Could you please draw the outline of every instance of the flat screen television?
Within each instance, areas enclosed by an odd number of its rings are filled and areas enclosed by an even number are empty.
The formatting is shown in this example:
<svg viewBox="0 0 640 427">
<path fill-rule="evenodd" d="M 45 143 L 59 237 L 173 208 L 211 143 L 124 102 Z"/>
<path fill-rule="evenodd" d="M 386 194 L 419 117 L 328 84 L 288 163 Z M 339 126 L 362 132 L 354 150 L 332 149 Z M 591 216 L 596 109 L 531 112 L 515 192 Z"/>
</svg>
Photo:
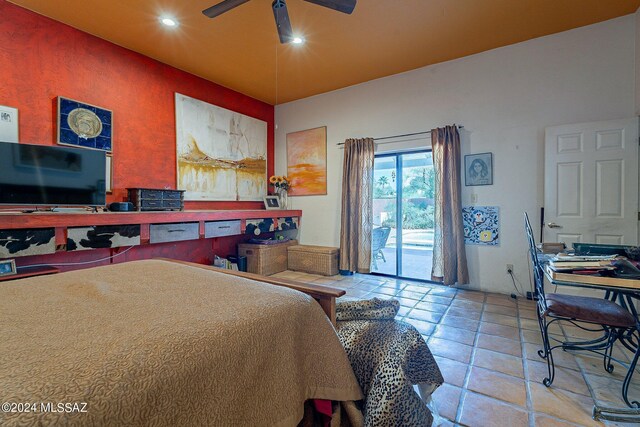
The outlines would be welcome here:
<svg viewBox="0 0 640 427">
<path fill-rule="evenodd" d="M 0 204 L 27 206 L 37 205 L 56 206 L 104 206 L 106 202 L 105 174 L 106 164 L 106 152 L 95 150 L 0 142 Z"/>
</svg>

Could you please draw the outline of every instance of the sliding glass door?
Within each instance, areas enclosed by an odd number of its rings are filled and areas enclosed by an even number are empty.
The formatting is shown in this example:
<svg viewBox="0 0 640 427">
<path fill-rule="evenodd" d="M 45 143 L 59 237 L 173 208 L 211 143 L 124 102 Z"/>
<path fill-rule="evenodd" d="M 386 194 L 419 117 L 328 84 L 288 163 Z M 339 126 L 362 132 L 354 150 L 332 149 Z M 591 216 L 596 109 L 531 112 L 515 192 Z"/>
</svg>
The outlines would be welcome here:
<svg viewBox="0 0 640 427">
<path fill-rule="evenodd" d="M 377 155 L 374 164 L 374 184 L 372 248 L 372 273 L 429 281 L 432 262 L 434 216 L 434 175 L 431 151 L 418 152 L 385 154 Z"/>
</svg>

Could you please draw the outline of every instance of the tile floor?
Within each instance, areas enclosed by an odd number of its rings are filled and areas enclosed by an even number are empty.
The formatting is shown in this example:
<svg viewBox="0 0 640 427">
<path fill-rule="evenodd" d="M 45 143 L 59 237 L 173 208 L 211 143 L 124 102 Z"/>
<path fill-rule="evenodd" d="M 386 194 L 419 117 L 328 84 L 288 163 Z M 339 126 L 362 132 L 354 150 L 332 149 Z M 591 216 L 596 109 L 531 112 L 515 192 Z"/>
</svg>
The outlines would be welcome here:
<svg viewBox="0 0 640 427">
<path fill-rule="evenodd" d="M 446 381 L 434 394 L 436 405 L 447 426 L 457 425 L 478 427 L 487 426 L 578 426 L 627 425 L 620 423 L 603 423 L 594 421 L 590 416 L 594 402 L 611 407 L 625 407 L 621 397 L 621 386 L 626 369 L 617 364 L 612 375 L 604 372 L 601 357 L 555 351 L 556 375 L 552 388 L 546 388 L 541 382 L 546 375 L 546 362 L 537 355 L 541 343 L 534 303 L 520 298 L 516 301 L 504 295 L 455 289 L 442 286 L 367 275 L 325 277 L 298 272 L 286 271 L 275 276 L 303 282 L 322 284 L 345 289 L 347 298 L 364 299 L 376 297 L 398 299 L 402 305 L 397 318 L 413 324 L 423 335 L 436 359 Z M 552 327 L 552 333 L 566 337 L 589 337 L 575 326 Z M 635 375 L 629 391 L 630 398 L 640 399 L 640 374 Z M 628 361 L 628 352 L 617 349 L 614 354 Z"/>
</svg>

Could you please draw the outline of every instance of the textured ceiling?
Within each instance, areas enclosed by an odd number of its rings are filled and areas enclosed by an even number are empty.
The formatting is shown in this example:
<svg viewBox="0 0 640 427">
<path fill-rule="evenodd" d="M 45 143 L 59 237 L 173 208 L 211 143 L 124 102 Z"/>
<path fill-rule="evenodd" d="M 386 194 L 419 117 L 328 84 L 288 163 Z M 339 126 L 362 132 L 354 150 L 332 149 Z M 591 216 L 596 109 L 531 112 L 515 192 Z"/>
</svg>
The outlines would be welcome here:
<svg viewBox="0 0 640 427">
<path fill-rule="evenodd" d="M 218 0 L 11 0 L 11 2 L 186 71 L 271 104 L 287 102 L 444 61 L 633 13 L 640 5 L 640 0 L 359 0 L 352 15 L 343 14 L 300 0 L 287 0 L 293 30 L 308 40 L 303 46 L 279 45 L 270 0 L 253 0 L 214 19 L 207 18 L 200 12 Z M 181 23 L 177 29 L 169 29 L 160 25 L 157 18 L 161 14 L 173 16 Z"/>
</svg>

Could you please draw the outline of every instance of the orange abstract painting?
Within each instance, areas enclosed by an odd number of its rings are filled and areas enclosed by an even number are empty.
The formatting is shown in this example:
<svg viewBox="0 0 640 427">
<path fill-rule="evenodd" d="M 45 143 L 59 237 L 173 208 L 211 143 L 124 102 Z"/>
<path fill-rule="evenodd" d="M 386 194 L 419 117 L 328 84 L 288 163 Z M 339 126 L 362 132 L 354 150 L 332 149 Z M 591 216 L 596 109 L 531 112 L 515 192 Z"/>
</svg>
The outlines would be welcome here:
<svg viewBox="0 0 640 427">
<path fill-rule="evenodd" d="M 320 127 L 318 128 L 295 132 L 287 134 L 287 173 L 291 186 L 289 193 L 290 196 L 327 195 L 327 180 L 326 127 Z"/>
</svg>

